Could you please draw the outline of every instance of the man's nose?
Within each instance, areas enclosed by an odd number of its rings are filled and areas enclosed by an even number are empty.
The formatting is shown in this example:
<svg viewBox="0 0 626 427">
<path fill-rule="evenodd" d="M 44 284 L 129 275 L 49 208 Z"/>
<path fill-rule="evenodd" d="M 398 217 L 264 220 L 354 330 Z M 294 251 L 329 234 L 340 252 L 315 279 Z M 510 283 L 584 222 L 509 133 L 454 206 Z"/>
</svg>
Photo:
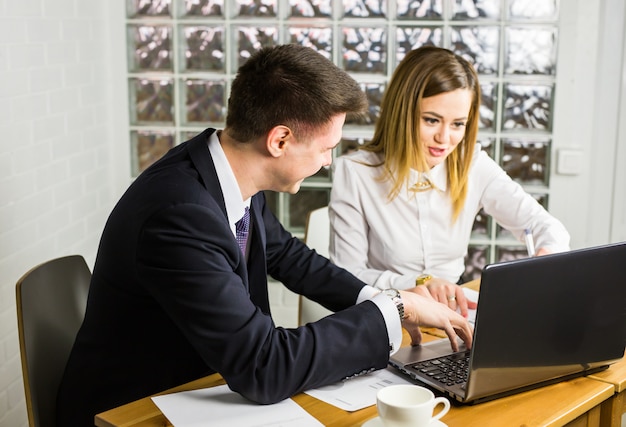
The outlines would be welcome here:
<svg viewBox="0 0 626 427">
<path fill-rule="evenodd" d="M 329 167 L 332 163 L 332 151 L 329 151 L 329 152 L 324 160 L 323 165 L 323 167 Z"/>
</svg>

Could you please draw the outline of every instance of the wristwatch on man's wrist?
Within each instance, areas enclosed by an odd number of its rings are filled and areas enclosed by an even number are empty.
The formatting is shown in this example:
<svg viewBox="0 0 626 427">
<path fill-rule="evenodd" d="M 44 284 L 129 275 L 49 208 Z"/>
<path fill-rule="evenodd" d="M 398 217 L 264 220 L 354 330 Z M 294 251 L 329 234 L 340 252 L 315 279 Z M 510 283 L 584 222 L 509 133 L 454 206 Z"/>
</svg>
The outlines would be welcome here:
<svg viewBox="0 0 626 427">
<path fill-rule="evenodd" d="M 428 281 L 432 279 L 432 276 L 428 274 L 422 274 L 418 276 L 416 280 L 416 286 L 425 285 Z"/>
<path fill-rule="evenodd" d="M 401 322 L 405 317 L 404 306 L 399 290 L 392 288 L 384 289 L 382 292 L 386 295 L 391 298 L 392 302 L 396 305 Z"/>
</svg>

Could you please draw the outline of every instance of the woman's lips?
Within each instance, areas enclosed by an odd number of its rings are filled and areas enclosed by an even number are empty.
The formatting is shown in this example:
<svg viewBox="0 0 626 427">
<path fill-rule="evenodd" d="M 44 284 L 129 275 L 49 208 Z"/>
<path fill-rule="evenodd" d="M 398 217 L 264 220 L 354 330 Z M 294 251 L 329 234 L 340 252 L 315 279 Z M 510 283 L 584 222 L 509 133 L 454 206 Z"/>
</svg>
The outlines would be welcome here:
<svg viewBox="0 0 626 427">
<path fill-rule="evenodd" d="M 429 147 L 428 149 L 431 156 L 436 157 L 440 157 L 444 155 L 445 155 L 445 149 L 438 148 L 434 147 Z"/>
</svg>

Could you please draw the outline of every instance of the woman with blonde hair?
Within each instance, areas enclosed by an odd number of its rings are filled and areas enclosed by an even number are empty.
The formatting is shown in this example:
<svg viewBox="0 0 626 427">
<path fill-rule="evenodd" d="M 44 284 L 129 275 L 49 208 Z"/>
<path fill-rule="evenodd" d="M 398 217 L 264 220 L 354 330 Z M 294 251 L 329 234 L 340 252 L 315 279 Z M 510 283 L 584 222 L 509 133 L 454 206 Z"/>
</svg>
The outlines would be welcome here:
<svg viewBox="0 0 626 427">
<path fill-rule="evenodd" d="M 470 63 L 447 49 L 429 46 L 410 51 L 397 67 L 385 91 L 373 138 L 354 152 L 338 158 L 335 163 L 329 211 L 331 226 L 330 259 L 370 285 L 383 289 L 393 287 L 429 295 L 466 315 L 468 303 L 458 284 L 465 269 L 464 261 L 475 217 L 481 209 L 523 242 L 525 229 L 530 229 L 537 245 L 537 255 L 569 250 L 569 234 L 561 222 L 552 216 L 481 149 L 477 141 L 480 100 L 480 87 L 477 74 Z"/>
</svg>

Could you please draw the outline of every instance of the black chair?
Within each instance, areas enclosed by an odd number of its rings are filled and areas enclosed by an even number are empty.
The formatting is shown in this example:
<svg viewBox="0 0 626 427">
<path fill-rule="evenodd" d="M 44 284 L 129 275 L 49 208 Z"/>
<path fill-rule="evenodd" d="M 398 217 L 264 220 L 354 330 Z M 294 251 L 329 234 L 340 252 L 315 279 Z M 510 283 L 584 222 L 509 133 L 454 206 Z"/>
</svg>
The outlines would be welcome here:
<svg viewBox="0 0 626 427">
<path fill-rule="evenodd" d="M 51 260 L 34 267 L 20 278 L 16 285 L 17 313 L 22 369 L 29 424 L 32 427 L 46 427 L 56 425 L 56 394 L 76 335 L 84 317 L 91 273 L 83 257 L 78 255 L 72 255 Z"/>
</svg>

